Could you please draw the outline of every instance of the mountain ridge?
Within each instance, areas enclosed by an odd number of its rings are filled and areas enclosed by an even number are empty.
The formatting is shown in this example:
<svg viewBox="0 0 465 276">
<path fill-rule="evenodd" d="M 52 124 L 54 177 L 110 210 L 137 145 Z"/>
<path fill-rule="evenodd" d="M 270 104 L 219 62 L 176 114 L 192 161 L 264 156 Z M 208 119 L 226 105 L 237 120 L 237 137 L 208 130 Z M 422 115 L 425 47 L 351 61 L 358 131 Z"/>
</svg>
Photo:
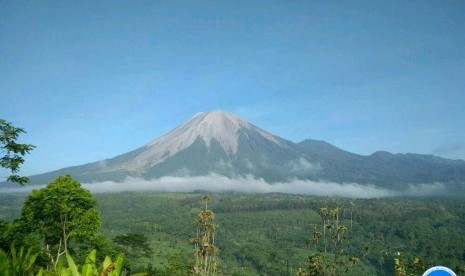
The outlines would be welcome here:
<svg viewBox="0 0 465 276">
<path fill-rule="evenodd" d="M 79 181 L 86 183 L 109 181 L 121 182 L 128 177 L 140 178 L 145 180 L 156 179 L 166 176 L 189 177 L 216 174 L 230 178 L 247 177 L 262 179 L 269 183 L 288 182 L 294 179 L 309 181 L 326 181 L 340 183 L 357 183 L 363 185 L 371 185 L 391 190 L 403 190 L 413 184 L 417 185 L 442 183 L 456 191 L 464 192 L 465 180 L 465 160 L 451 160 L 431 155 L 413 154 L 393 154 L 382 150 L 366 156 L 352 153 L 320 140 L 307 139 L 297 143 L 281 138 L 247 122 L 235 114 L 218 110 L 213 111 L 198 113 L 182 124 L 165 134 L 132 151 L 108 159 L 70 167 L 30 177 L 32 184 L 46 184 L 59 174 L 70 174 Z"/>
</svg>

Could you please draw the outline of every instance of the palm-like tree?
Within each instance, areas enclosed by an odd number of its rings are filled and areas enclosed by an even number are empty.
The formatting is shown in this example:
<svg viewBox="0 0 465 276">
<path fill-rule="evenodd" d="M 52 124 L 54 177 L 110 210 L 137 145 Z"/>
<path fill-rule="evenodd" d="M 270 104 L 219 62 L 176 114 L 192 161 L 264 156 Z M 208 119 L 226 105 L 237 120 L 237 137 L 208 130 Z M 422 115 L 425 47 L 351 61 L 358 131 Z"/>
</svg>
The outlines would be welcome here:
<svg viewBox="0 0 465 276">
<path fill-rule="evenodd" d="M 218 249 L 215 245 L 215 231 L 218 226 L 215 222 L 215 215 L 213 211 L 208 209 L 208 202 L 213 198 L 209 195 L 205 195 L 201 197 L 205 204 L 205 208 L 199 212 L 198 217 L 194 222 L 197 227 L 197 232 L 196 237 L 192 238 L 191 240 L 194 245 L 194 251 L 195 263 L 192 272 L 196 275 L 200 275 L 204 276 L 211 275 L 217 275 L 218 273 L 217 255 Z"/>
</svg>

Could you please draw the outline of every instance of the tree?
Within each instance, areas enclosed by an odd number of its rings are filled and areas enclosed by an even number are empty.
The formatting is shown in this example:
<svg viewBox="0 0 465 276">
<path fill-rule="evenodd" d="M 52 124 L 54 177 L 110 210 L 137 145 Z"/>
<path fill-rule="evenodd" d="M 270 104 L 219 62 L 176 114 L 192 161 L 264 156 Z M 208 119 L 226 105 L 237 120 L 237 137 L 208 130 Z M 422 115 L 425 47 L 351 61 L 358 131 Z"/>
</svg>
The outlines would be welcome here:
<svg viewBox="0 0 465 276">
<path fill-rule="evenodd" d="M 20 166 L 25 161 L 23 157 L 36 147 L 31 144 L 23 144 L 17 143 L 18 138 L 21 133 L 27 133 L 21 128 L 14 127 L 11 123 L 4 120 L 5 119 L 0 119 L 0 154 L 3 155 L 0 160 L 0 166 L 11 171 L 11 175 L 7 177 L 7 181 L 15 182 L 23 185 L 29 181 L 28 177 L 23 177 L 15 174 L 19 172 Z"/>
<path fill-rule="evenodd" d="M 395 276 L 411 276 L 418 275 L 422 274 L 425 270 L 425 266 L 422 261 L 422 260 L 417 257 L 415 257 L 412 263 L 408 263 L 408 261 L 400 259 L 401 258 L 395 258 L 394 261 L 395 268 L 394 273 Z"/>
<path fill-rule="evenodd" d="M 126 262 L 125 268 L 132 269 L 134 268 L 134 265 L 138 264 L 140 260 L 139 260 L 142 256 L 149 257 L 153 254 L 153 250 L 150 245 L 148 237 L 142 234 L 136 233 L 128 233 L 128 234 L 116 236 L 113 240 L 117 245 L 116 248 L 119 251 L 124 252 L 127 261 Z"/>
<path fill-rule="evenodd" d="M 96 202 L 89 191 L 81 187 L 79 183 L 67 175 L 65 176 L 59 176 L 56 180 L 49 184 L 44 188 L 38 190 L 34 190 L 31 195 L 27 197 L 22 210 L 21 221 L 28 228 L 39 232 L 43 238 L 46 253 L 53 266 L 56 267 L 60 259 L 68 250 L 70 241 L 74 239 L 87 240 L 91 239 L 101 225 L 100 214 L 95 208 Z"/>
<path fill-rule="evenodd" d="M 211 199 L 210 195 L 205 195 L 201 198 L 205 203 L 205 208 L 199 212 L 198 217 L 194 222 L 197 227 L 197 233 L 195 237 L 190 240 L 194 245 L 194 254 L 195 262 L 192 273 L 195 275 L 200 275 L 204 276 L 211 275 L 217 275 L 219 271 L 217 260 L 217 255 L 218 249 L 215 244 L 215 231 L 218 226 L 215 222 L 215 215 L 213 211 L 208 209 L 208 203 Z"/>
<path fill-rule="evenodd" d="M 328 209 L 327 207 L 323 207 L 318 210 L 321 220 L 321 225 L 313 224 L 311 225 L 312 231 L 311 237 L 308 239 L 307 243 L 312 246 L 317 252 L 309 257 L 308 270 L 299 267 L 298 276 L 308 276 L 313 275 L 324 276 L 329 275 L 333 276 L 338 275 L 346 275 L 352 265 L 360 263 L 360 259 L 356 256 L 351 255 L 348 251 L 348 245 L 349 239 L 348 232 L 348 228 L 340 223 L 341 208 L 337 207 L 333 209 Z"/>
</svg>

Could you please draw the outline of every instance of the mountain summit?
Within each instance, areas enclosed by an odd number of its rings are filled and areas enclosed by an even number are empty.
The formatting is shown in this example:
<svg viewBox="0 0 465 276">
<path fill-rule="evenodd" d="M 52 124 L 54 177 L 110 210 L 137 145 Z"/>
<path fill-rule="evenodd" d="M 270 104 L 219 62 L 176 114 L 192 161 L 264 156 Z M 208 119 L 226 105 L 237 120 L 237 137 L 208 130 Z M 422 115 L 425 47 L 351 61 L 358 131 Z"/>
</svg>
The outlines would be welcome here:
<svg viewBox="0 0 465 276">
<path fill-rule="evenodd" d="M 248 123 L 235 114 L 217 110 L 209 112 L 202 112 L 197 114 L 188 121 L 164 135 L 150 142 L 131 159 L 124 163 L 122 167 L 130 171 L 140 171 L 163 162 L 167 159 L 174 156 L 197 142 L 203 143 L 206 147 L 208 151 L 212 150 L 212 144 L 218 144 L 226 155 L 230 158 L 237 155 L 239 144 L 240 133 L 251 132 L 260 137 L 274 143 L 279 146 L 282 142 L 276 137 Z"/>
<path fill-rule="evenodd" d="M 205 175 L 213 173 L 230 177 L 252 175 L 258 175 L 270 181 L 277 180 L 285 180 L 275 172 L 285 173 L 283 169 L 289 160 L 299 158 L 301 153 L 294 149 L 294 144 L 271 134 L 249 123 L 232 113 L 216 110 L 209 112 L 202 112 L 197 114 L 185 123 L 142 147 L 126 154 L 107 160 L 107 170 L 123 172 L 136 176 L 150 179 L 168 175 L 183 176 L 190 176 Z"/>
<path fill-rule="evenodd" d="M 322 141 L 307 139 L 297 144 L 274 135 L 247 122 L 235 114 L 218 110 L 213 111 L 198 113 L 186 122 L 164 135 L 130 152 L 108 159 L 83 165 L 71 167 L 30 177 L 32 184 L 46 184 L 59 175 L 69 174 L 81 182 L 88 183 L 106 181 L 123 181 L 129 176 L 148 180 L 168 176 L 182 177 L 201 176 L 214 174 L 232 178 L 244 178 L 251 177 L 264 180 L 269 183 L 286 182 L 295 180 L 346 183 L 375 186 L 390 190 L 401 191 L 413 187 L 426 187 L 422 184 L 445 186 L 450 193 L 465 193 L 465 161 L 445 159 L 430 155 L 410 154 L 393 154 L 386 152 L 377 152 L 369 156 L 362 156 L 348 152 Z"/>
</svg>

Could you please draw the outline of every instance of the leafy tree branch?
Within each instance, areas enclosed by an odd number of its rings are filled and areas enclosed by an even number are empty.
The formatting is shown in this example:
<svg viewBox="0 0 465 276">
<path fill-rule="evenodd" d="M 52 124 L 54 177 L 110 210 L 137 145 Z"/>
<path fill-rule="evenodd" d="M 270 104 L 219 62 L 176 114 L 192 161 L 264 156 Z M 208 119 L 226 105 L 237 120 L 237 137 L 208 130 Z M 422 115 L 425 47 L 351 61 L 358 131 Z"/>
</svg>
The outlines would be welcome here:
<svg viewBox="0 0 465 276">
<path fill-rule="evenodd" d="M 28 177 L 24 177 L 17 175 L 20 169 L 20 165 L 25 162 L 24 156 L 30 152 L 35 146 L 31 144 L 25 144 L 17 143 L 20 134 L 26 133 L 22 128 L 14 127 L 11 123 L 4 120 L 5 119 L 0 119 L 0 153 L 2 156 L 0 159 L 0 166 L 10 171 L 11 175 L 7 177 L 7 181 L 15 182 L 23 185 L 29 181 Z"/>
</svg>

